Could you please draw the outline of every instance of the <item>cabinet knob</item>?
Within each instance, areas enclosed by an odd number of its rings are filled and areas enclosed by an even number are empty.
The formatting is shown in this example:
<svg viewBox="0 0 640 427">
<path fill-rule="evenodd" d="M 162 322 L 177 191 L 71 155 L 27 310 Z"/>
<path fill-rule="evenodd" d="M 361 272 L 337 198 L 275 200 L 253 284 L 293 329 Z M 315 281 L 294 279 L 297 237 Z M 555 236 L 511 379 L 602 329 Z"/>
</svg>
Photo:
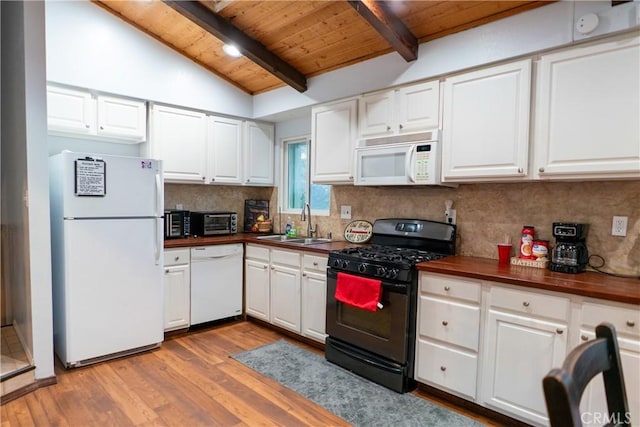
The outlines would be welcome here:
<svg viewBox="0 0 640 427">
<path fill-rule="evenodd" d="M 527 301 L 525 301 L 521 304 L 525 307 L 529 307 L 530 305 L 531 304 Z"/>
<path fill-rule="evenodd" d="M 544 173 L 545 170 L 544 167 L 541 167 L 537 170 L 541 173 Z"/>
<path fill-rule="evenodd" d="M 444 290 L 448 292 L 449 290 L 450 292 L 450 286 L 444 286 Z"/>
<path fill-rule="evenodd" d="M 263 265 L 263 269 L 266 270 L 269 268 L 265 265 L 264 267 Z"/>
<path fill-rule="evenodd" d="M 89 124 L 85 124 L 85 128 L 89 129 L 90 127 L 90 125 Z"/>
<path fill-rule="evenodd" d="M 635 326 L 635 322 L 631 320 L 627 320 L 629 321 L 626 321 L 626 325 L 630 327 L 634 327 Z"/>
<path fill-rule="evenodd" d="M 203 176 L 202 179 L 204 182 L 206 179 L 206 177 Z"/>
<path fill-rule="evenodd" d="M 165 273 L 169 274 L 167 273 L 169 273 L 169 269 L 165 269 Z"/>
<path fill-rule="evenodd" d="M 349 176 L 348 178 L 349 180 L 353 180 L 353 176 Z"/>
<path fill-rule="evenodd" d="M 517 172 L 520 174 L 524 173 L 523 172 L 523 168 L 518 168 Z"/>
<path fill-rule="evenodd" d="M 386 130 L 389 131 L 391 130 L 391 127 L 388 125 L 387 124 Z"/>
<path fill-rule="evenodd" d="M 557 327 L 556 332 L 558 335 L 562 335 L 564 331 L 562 330 L 564 329 L 558 328 Z"/>
<path fill-rule="evenodd" d="M 274 268 L 272 265 L 271 270 L 275 270 L 275 266 Z"/>
<path fill-rule="evenodd" d="M 449 325 L 448 324 L 448 321 L 444 320 L 443 322 L 442 320 L 442 325 L 445 326 Z"/>
<path fill-rule="evenodd" d="M 444 370 L 445 372 L 447 368 L 446 367 L 446 366 L 442 366 L 441 365 L 440 370 L 444 372 Z"/>
<path fill-rule="evenodd" d="M 584 341 L 588 341 L 588 336 L 587 336 L 583 334 L 581 336 L 581 340 Z"/>
<path fill-rule="evenodd" d="M 249 183 L 250 183 L 250 179 L 247 179 L 246 182 Z"/>
<path fill-rule="evenodd" d="M 210 180 L 210 182 L 214 182 L 215 180 L 216 179 L 212 177 Z"/>
<path fill-rule="evenodd" d="M 179 256 L 175 256 L 174 259 L 174 261 L 177 261 L 181 258 Z"/>
<path fill-rule="evenodd" d="M 399 124 L 399 129 L 403 129 L 403 125 L 401 124 Z"/>
<path fill-rule="evenodd" d="M 317 262 L 313 262 L 313 266 L 318 266 L 318 263 Z"/>
<path fill-rule="evenodd" d="M 308 275 L 305 273 L 303 273 L 302 276 L 305 277 Z"/>
<path fill-rule="evenodd" d="M 104 130 L 104 127 L 102 126 L 100 126 L 100 130 Z"/>
</svg>

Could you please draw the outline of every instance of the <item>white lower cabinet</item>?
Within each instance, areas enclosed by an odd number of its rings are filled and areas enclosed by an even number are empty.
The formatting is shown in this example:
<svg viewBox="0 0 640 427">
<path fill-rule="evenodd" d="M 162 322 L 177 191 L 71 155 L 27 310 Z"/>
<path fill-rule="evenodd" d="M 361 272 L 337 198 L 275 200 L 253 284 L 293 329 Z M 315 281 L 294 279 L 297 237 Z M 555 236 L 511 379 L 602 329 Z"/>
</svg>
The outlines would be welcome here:
<svg viewBox="0 0 640 427">
<path fill-rule="evenodd" d="M 577 345 L 595 338 L 595 327 L 605 320 L 615 326 L 617 335 L 621 361 L 630 413 L 629 418 L 631 425 L 640 425 L 640 310 L 636 307 L 623 304 L 609 303 L 594 300 L 584 301 L 582 306 L 579 333 L 574 342 Z M 584 425 L 602 425 L 601 421 L 607 412 L 606 399 L 602 377 L 600 376 L 593 380 L 587 389 L 581 403 L 581 410 Z"/>
<path fill-rule="evenodd" d="M 271 299 L 271 323 L 297 333 L 301 332 L 300 326 L 301 322 L 300 309 L 301 305 L 301 255 L 299 252 L 275 249 L 271 249 L 271 271 L 270 275 L 271 285 L 270 291 Z"/>
<path fill-rule="evenodd" d="M 301 324 L 301 331 L 303 335 L 324 343 L 326 336 L 326 287 L 327 283 L 326 272 L 328 257 L 304 253 L 303 256 L 302 284 L 302 296 L 301 311 L 302 315 Z"/>
<path fill-rule="evenodd" d="M 164 330 L 168 331 L 185 328 L 190 325 L 190 251 L 188 247 L 181 249 L 166 249 L 164 252 L 164 262 L 165 270 L 163 282 L 164 290 Z"/>
<path fill-rule="evenodd" d="M 247 243 L 245 265 L 245 290 L 246 314 L 253 317 L 318 341 L 324 342 L 325 336 L 326 286 L 326 271 L 327 257 L 308 254 L 302 251 L 275 248 Z"/>
<path fill-rule="evenodd" d="M 418 306 L 418 341 L 416 347 L 416 379 L 467 399 L 476 400 L 476 382 L 478 366 L 478 352 L 480 328 L 480 309 L 481 285 L 479 281 L 454 278 L 448 276 L 421 273 L 420 292 Z"/>
</svg>

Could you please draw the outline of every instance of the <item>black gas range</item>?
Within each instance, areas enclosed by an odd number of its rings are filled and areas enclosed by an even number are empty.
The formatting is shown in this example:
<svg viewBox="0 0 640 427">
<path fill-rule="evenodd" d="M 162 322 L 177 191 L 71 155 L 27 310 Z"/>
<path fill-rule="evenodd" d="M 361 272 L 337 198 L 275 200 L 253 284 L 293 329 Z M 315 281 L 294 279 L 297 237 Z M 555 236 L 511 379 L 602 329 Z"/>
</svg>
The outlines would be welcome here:
<svg viewBox="0 0 640 427">
<path fill-rule="evenodd" d="M 456 226 L 446 223 L 416 219 L 379 219 L 373 224 L 372 244 L 330 252 L 327 273 L 327 313 L 326 328 L 328 336 L 324 352 L 328 360 L 382 385 L 401 393 L 411 390 L 415 385 L 413 378 L 415 351 L 418 275 L 416 264 L 455 254 Z M 376 309 L 372 310 L 362 308 L 343 301 L 335 292 L 344 283 L 357 292 L 359 286 L 380 286 L 379 300 Z"/>
</svg>

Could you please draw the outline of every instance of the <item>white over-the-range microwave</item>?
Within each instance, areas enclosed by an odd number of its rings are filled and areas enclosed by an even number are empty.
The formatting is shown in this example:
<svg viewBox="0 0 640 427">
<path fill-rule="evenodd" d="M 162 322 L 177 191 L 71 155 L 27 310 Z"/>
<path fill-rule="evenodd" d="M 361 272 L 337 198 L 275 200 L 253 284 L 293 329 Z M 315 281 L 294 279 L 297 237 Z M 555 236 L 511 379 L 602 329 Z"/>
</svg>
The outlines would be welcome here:
<svg viewBox="0 0 640 427">
<path fill-rule="evenodd" d="M 355 152 L 355 185 L 371 185 L 375 186 L 396 185 L 442 185 L 440 175 L 441 155 L 439 143 L 440 130 L 385 137 L 381 137 L 359 140 Z"/>
</svg>

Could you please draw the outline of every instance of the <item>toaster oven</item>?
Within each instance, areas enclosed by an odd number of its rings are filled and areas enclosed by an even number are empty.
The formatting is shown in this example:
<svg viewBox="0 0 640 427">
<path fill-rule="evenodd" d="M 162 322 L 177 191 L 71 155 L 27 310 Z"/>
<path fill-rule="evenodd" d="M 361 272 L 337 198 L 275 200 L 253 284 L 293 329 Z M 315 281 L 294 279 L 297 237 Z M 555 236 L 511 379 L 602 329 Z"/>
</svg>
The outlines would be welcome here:
<svg viewBox="0 0 640 427">
<path fill-rule="evenodd" d="M 233 212 L 191 212 L 191 234 L 199 237 L 226 234 L 233 234 L 237 232 L 237 226 L 238 222 L 237 213 Z"/>
<path fill-rule="evenodd" d="M 182 238 L 190 236 L 190 212 L 183 210 L 171 210 L 164 212 L 164 229 L 165 227 L 164 235 L 165 239 Z"/>
</svg>

